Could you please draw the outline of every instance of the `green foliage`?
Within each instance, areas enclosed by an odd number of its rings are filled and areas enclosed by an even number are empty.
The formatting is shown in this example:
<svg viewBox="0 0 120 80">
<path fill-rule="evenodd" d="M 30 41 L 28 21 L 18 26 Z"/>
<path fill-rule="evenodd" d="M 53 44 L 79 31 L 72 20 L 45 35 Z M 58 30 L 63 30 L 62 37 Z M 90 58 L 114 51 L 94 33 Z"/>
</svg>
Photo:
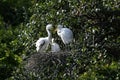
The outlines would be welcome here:
<svg viewBox="0 0 120 80">
<path fill-rule="evenodd" d="M 31 0 L 22 0 L 18 1 L 14 0 L 0 0 L 0 15 L 2 16 L 6 26 L 8 27 L 9 25 L 13 25 L 12 28 L 14 26 L 15 28 L 15 26 L 20 24 L 20 23 L 28 20 L 30 15 L 31 15 L 28 10 L 29 9 L 29 5 L 30 7 L 32 3 Z"/>
<path fill-rule="evenodd" d="M 0 75 L 0 79 L 4 80 L 2 79 L 9 77 L 11 74 L 12 70 L 14 70 L 16 66 L 17 67 L 22 61 L 22 59 L 20 55 L 23 53 L 20 51 L 19 50 L 21 46 L 18 44 L 20 44 L 18 38 L 17 37 L 18 33 L 14 31 L 10 28 L 8 30 L 2 29 L 0 31 L 0 38 L 1 36 L 0 41 L 0 48 L 1 46 L 0 51 L 0 73 L 1 71 Z"/>
</svg>

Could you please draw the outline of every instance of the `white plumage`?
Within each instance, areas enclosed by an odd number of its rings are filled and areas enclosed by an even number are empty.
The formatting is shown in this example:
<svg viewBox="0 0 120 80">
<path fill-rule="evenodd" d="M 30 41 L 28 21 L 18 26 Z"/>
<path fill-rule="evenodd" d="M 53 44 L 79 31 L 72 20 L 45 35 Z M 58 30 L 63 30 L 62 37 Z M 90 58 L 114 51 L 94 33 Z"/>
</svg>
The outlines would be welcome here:
<svg viewBox="0 0 120 80">
<path fill-rule="evenodd" d="M 51 32 L 50 31 L 53 27 L 52 28 L 52 24 L 48 24 L 46 27 L 46 30 L 48 34 L 48 37 L 44 37 L 43 39 L 43 37 L 38 39 L 36 42 L 36 48 L 37 52 L 43 52 L 47 50 L 52 38 Z"/>
<path fill-rule="evenodd" d="M 60 49 L 59 45 L 55 42 L 54 43 L 54 38 L 52 38 L 51 49 L 52 52 L 59 52 L 60 50 Z"/>
<path fill-rule="evenodd" d="M 68 43 L 72 42 L 73 38 L 73 32 L 68 28 L 63 28 L 63 26 L 62 25 L 58 25 L 57 28 L 57 33 L 58 35 L 62 40 L 64 44 L 70 44 Z"/>
</svg>

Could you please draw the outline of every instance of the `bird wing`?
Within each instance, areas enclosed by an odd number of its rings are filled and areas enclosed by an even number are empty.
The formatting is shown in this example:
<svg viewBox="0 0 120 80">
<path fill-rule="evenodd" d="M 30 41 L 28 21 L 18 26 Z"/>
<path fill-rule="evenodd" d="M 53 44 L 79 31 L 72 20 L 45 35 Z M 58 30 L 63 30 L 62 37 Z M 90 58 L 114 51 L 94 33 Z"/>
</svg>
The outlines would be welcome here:
<svg viewBox="0 0 120 80">
<path fill-rule="evenodd" d="M 40 51 L 42 47 L 43 49 L 43 45 L 45 47 L 44 45 L 46 44 L 46 40 L 45 42 L 46 38 L 39 38 L 39 40 L 37 40 L 36 45 L 36 46 Z"/>
<path fill-rule="evenodd" d="M 52 43 L 51 48 L 51 49 L 53 52 L 57 52 L 60 51 L 60 48 L 58 44 L 56 43 Z"/>
<path fill-rule="evenodd" d="M 40 48 L 41 47 L 45 45 L 45 40 L 41 40 L 40 44 Z"/>
<path fill-rule="evenodd" d="M 71 30 L 67 28 L 63 28 L 61 31 L 61 38 L 63 41 L 63 42 L 67 44 L 67 43 L 71 42 L 73 38 L 73 34 Z"/>
</svg>

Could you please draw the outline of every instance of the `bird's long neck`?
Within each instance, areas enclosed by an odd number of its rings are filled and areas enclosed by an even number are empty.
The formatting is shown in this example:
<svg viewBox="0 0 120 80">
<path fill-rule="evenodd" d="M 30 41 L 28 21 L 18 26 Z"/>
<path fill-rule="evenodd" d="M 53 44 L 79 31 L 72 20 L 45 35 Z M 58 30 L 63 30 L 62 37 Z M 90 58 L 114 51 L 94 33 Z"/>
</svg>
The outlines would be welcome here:
<svg viewBox="0 0 120 80">
<path fill-rule="evenodd" d="M 48 37 L 49 41 L 53 40 L 52 39 L 52 35 L 51 32 L 47 29 Z"/>
</svg>

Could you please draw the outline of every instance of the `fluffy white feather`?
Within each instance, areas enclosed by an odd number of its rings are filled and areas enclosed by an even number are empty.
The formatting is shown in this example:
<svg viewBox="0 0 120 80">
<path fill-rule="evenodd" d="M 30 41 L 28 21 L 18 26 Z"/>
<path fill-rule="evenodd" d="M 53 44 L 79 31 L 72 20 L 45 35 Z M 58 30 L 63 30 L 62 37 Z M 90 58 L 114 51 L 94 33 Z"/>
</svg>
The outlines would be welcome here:
<svg viewBox="0 0 120 80">
<path fill-rule="evenodd" d="M 62 25 L 58 25 L 57 28 L 57 33 L 58 35 L 62 40 L 64 44 L 70 44 L 68 43 L 72 42 L 73 38 L 73 32 L 68 28 L 63 28 L 63 26 Z"/>
<path fill-rule="evenodd" d="M 52 38 L 51 32 L 50 31 L 53 27 L 52 28 L 52 24 L 48 24 L 46 27 L 46 30 L 48 34 L 48 37 L 43 37 L 39 38 L 36 42 L 36 48 L 37 52 L 43 52 L 47 50 Z"/>
<path fill-rule="evenodd" d="M 52 38 L 51 49 L 52 52 L 59 52 L 60 50 L 60 49 L 59 45 L 55 42 L 54 43 L 54 38 Z"/>
</svg>

